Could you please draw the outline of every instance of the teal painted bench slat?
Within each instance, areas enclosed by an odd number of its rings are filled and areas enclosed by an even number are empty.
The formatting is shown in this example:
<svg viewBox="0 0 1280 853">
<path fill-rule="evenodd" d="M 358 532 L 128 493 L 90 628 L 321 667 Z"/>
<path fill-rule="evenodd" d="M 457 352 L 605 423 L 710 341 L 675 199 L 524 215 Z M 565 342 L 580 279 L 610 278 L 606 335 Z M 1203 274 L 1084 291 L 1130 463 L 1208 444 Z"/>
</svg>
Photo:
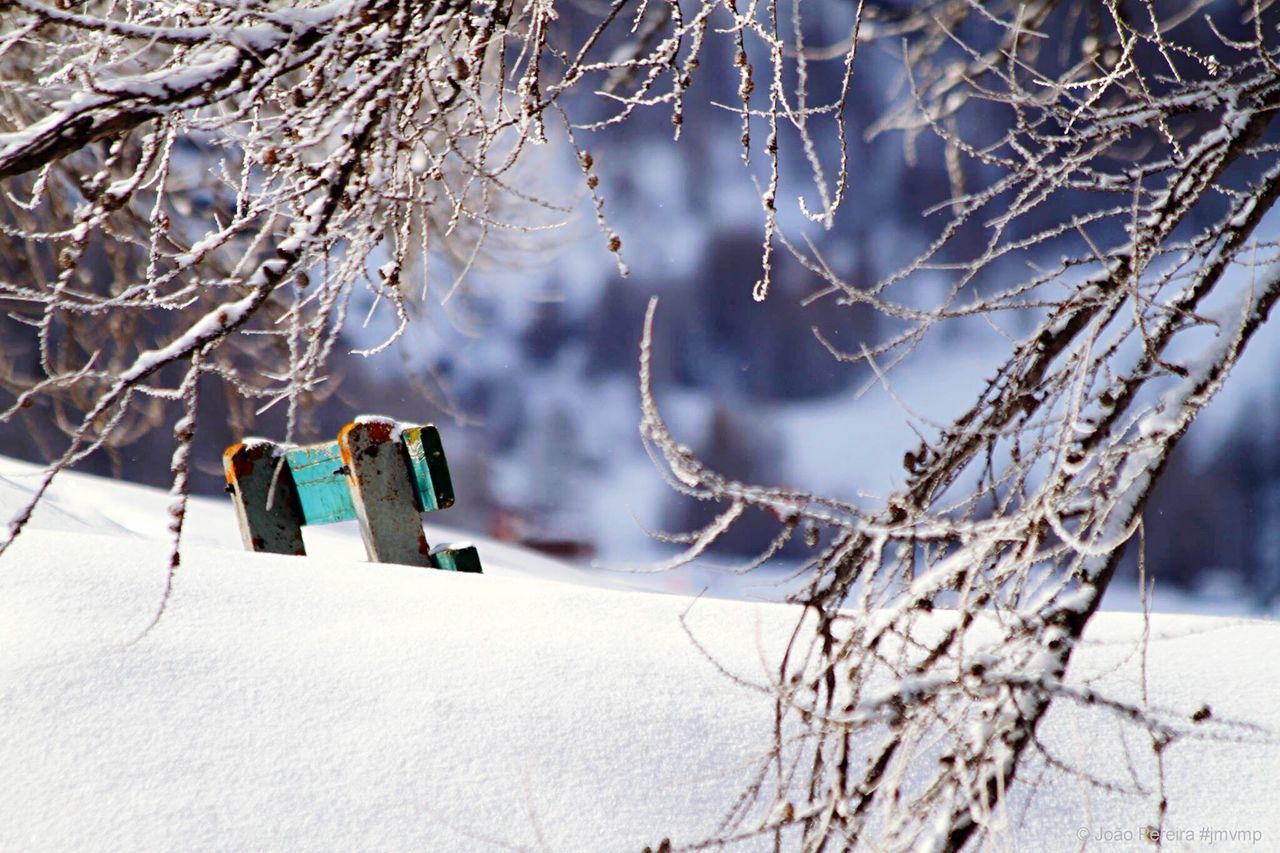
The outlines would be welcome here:
<svg viewBox="0 0 1280 853">
<path fill-rule="evenodd" d="M 472 545 L 461 543 L 457 543 L 447 546 L 438 546 L 430 552 L 435 567 L 444 570 L 468 573 L 482 573 L 477 549 Z"/>
<path fill-rule="evenodd" d="M 448 508 L 454 504 L 454 493 L 451 479 L 438 430 L 432 424 L 420 427 L 404 428 L 401 433 L 401 442 L 407 455 L 411 472 L 415 500 L 420 511 L 427 512 Z"/>
<path fill-rule="evenodd" d="M 433 425 L 397 427 L 385 418 L 363 418 L 344 427 L 337 441 L 304 446 L 282 446 L 258 439 L 231 446 L 224 454 L 224 469 L 247 550 L 304 555 L 301 526 L 358 519 L 370 561 L 397 562 L 468 573 L 482 571 L 476 547 L 462 544 L 429 548 L 419 514 L 448 508 L 454 504 L 454 491 L 439 432 Z"/>
<path fill-rule="evenodd" d="M 339 443 L 335 442 L 293 448 L 285 452 L 285 460 L 293 476 L 305 524 L 310 525 L 326 524 L 356 519 L 357 515 L 346 479 Z"/>
</svg>

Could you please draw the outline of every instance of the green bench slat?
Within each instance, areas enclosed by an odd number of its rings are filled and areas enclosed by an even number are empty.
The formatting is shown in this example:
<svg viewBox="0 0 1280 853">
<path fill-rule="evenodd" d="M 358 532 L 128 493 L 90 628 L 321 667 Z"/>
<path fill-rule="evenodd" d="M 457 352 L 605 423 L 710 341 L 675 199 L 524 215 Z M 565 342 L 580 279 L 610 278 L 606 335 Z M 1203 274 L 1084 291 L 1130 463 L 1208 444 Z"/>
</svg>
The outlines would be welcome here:
<svg viewBox="0 0 1280 853">
<path fill-rule="evenodd" d="M 435 568 L 443 570 L 467 573 L 483 573 L 477 550 L 473 545 L 459 544 L 436 546 L 431 552 L 431 562 Z"/>
<path fill-rule="evenodd" d="M 432 425 L 404 429 L 401 434 L 401 442 L 408 456 L 412 483 L 415 493 L 415 500 L 420 511 L 427 512 L 448 508 L 454 504 L 454 494 L 451 479 L 438 430 Z"/>
<path fill-rule="evenodd" d="M 323 524 L 356 519 L 356 514 L 343 468 L 343 463 L 337 441 L 328 443 L 293 448 L 285 452 L 286 461 L 292 473 L 302 510 L 304 523 L 308 525 Z"/>
</svg>

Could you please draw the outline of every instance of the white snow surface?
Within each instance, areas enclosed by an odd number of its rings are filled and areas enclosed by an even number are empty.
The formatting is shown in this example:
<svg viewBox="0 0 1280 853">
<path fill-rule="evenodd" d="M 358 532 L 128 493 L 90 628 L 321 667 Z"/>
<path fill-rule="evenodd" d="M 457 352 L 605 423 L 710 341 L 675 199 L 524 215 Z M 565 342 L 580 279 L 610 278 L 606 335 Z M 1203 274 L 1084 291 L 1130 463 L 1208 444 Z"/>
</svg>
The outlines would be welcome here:
<svg viewBox="0 0 1280 853">
<path fill-rule="evenodd" d="M 308 530 L 306 559 L 243 552 L 229 502 L 193 498 L 183 559 L 166 610 L 154 629 L 138 639 L 159 604 L 169 564 L 164 492 L 71 473 L 60 477 L 28 528 L 0 563 L 0 850 L 635 850 L 664 838 L 691 843 L 712 834 L 769 742 L 772 702 L 726 677 L 695 648 L 680 619 L 726 670 L 760 682 L 798 615 L 784 605 L 637 592 L 619 580 L 479 539 L 484 576 L 365 563 L 355 530 Z M 1165 751 L 1169 850 L 1280 850 L 1280 740 L 1257 731 L 1217 727 L 1218 739 L 1179 739 Z M 1280 731 L 1280 625 L 1271 622 L 1157 614 L 1146 662 L 1151 704 L 1189 715 L 1208 704 L 1213 717 Z M 1033 797 L 1024 786 L 986 846 L 1003 850 L 1148 850 L 1139 833 L 1155 819 L 1154 777 L 1145 796 L 1092 789 L 1076 777 L 1048 771 Z M 1102 713 L 1060 705 L 1039 731 L 1058 757 L 1121 784 L 1152 765 L 1149 742 Z M 1143 656 L 1134 652 L 1143 624 L 1133 613 L 1099 615 L 1073 665 L 1071 678 L 1136 702 Z M 11 517 L 39 481 L 31 465 L 0 459 L 0 518 Z M 432 542 L 448 540 L 449 532 L 429 525 Z"/>
</svg>

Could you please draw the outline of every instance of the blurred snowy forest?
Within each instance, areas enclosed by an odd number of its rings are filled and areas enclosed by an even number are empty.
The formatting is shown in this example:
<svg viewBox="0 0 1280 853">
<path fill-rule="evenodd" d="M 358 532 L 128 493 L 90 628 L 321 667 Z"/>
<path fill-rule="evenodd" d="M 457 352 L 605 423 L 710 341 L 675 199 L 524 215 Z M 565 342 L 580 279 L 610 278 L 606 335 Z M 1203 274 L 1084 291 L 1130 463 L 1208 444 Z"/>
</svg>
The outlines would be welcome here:
<svg viewBox="0 0 1280 853">
<path fill-rule="evenodd" d="M 891 376 L 891 393 L 866 364 L 840 364 L 812 330 L 845 352 L 876 345 L 891 332 L 872 308 L 808 299 L 825 286 L 784 252 L 774 254 L 774 287 L 767 306 L 753 302 L 750 286 L 761 275 L 759 164 L 743 168 L 738 117 L 714 105 L 733 102 L 738 88 L 727 41 L 708 43 L 683 116 L 683 139 L 673 143 L 669 110 L 641 111 L 625 124 L 582 134 L 578 142 L 598 152 L 594 168 L 631 274 L 624 279 L 602 242 L 572 149 L 555 143 L 536 153 L 520 172 L 537 193 L 577 205 L 566 229 L 515 236 L 478 256 L 458 297 L 426 306 L 422 323 L 388 350 L 367 357 L 349 352 L 386 338 L 385 318 L 346 324 L 326 382 L 309 394 L 300 440 L 328 438 L 357 412 L 441 424 L 461 500 L 446 522 L 608 565 L 633 564 L 667 553 L 643 528 L 682 530 L 708 523 L 713 509 L 665 489 L 638 438 L 637 352 L 646 302 L 654 294 L 663 298 L 655 340 L 655 384 L 674 432 L 712 468 L 747 482 L 791 486 L 838 498 L 885 494 L 901 483 L 903 454 L 916 443 L 909 424 L 928 418 L 946 422 L 970 402 L 1008 343 L 980 323 L 946 325 L 926 339 L 913 363 Z M 1216 583 L 1265 607 L 1280 594 L 1280 383 L 1274 368 L 1280 347 L 1269 329 L 1175 456 L 1146 509 L 1147 560 L 1158 580 L 1190 589 Z M 829 230 L 815 227 L 787 207 L 779 215 L 791 237 L 811 239 L 838 275 L 852 281 L 877 281 L 905 265 L 935 238 L 943 217 L 920 215 L 952 198 L 955 165 L 936 136 L 887 132 L 882 121 L 909 86 L 893 42 L 877 42 L 860 55 L 846 112 L 852 166 L 848 199 Z M 199 398 L 201 429 L 194 452 L 193 491 L 221 491 L 220 450 L 246 433 L 280 437 L 285 427 L 283 406 L 254 416 L 251 402 L 229 398 L 218 379 L 207 376 Z M 158 403 L 153 416 L 115 434 L 103 453 L 89 457 L 79 468 L 157 485 L 170 482 L 171 434 L 151 428 L 165 418 Z M 55 458 L 63 445 L 52 437 L 75 422 L 55 398 L 42 398 L 0 427 L 1 452 L 32 460 Z M 812 4 L 804 23 L 808 44 L 839 44 L 851 30 L 856 4 L 835 1 Z M 16 320 L 0 313 L 4 374 L 36 373 L 38 353 Z M 741 524 L 713 546 L 725 562 L 760 552 L 774 535 L 765 525 Z M 816 65 L 808 85 L 815 103 L 838 98 L 842 68 Z M 985 237 L 977 222 L 945 248 L 943 258 L 976 255 Z M 18 281 L 31 260 L 10 244 L 0 254 L 0 275 Z M 799 145 L 782 148 L 783 181 L 810 169 Z M 102 278 L 128 274 L 103 257 L 83 262 Z M 899 3 L 868 3 L 869 15 L 891 17 Z M 973 284 L 978 291 L 1004 270 L 994 263 Z M 1007 332 L 1016 335 L 1032 326 L 1006 317 Z M 361 294 L 351 313 L 371 309 L 372 295 Z M 1225 38 L 1253 36 L 1244 19 Z M 973 109 L 956 121 L 982 122 L 983 111 Z M 569 18 L 582 13 L 566 3 L 560 13 Z"/>
</svg>

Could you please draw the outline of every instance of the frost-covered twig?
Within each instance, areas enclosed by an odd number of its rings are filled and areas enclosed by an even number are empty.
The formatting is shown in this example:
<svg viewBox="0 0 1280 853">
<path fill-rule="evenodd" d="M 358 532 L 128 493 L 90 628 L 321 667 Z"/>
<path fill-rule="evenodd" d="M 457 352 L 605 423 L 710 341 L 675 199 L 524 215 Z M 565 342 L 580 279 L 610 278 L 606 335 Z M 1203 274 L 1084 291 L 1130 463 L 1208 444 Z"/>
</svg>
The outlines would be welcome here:
<svg viewBox="0 0 1280 853">
<path fill-rule="evenodd" d="M 903 361 L 940 327 L 1008 311 L 1026 326 L 969 406 L 948 423 L 922 425 L 922 442 L 904 456 L 905 482 L 880 505 L 841 506 L 815 495 L 734 481 L 705 466 L 666 429 L 642 363 L 643 434 L 680 492 L 730 508 L 765 508 L 785 525 L 827 528 L 826 545 L 807 562 L 812 581 L 793 597 L 811 626 L 774 675 L 778 721 L 769 759 L 775 772 L 753 781 L 750 801 L 778 803 L 753 827 L 742 809 L 731 829 L 745 837 L 796 828 L 808 849 L 838 848 L 958 850 L 999 829 L 1002 804 L 1039 754 L 1036 731 L 1054 701 L 1076 702 L 1146 730 L 1154 746 L 1158 780 L 1163 746 L 1186 729 L 1171 711 L 1126 704 L 1066 682 L 1071 657 L 1112 578 L 1171 451 L 1220 387 L 1271 311 L 1280 289 L 1276 235 L 1265 230 L 1280 192 L 1275 136 L 1280 94 L 1274 33 L 1248 25 L 1250 38 L 1224 38 L 1245 24 L 1223 8 L 1207 18 L 1142 2 L 1129 7 L 1055 2 L 986 4 L 943 0 L 917 4 L 894 25 L 871 21 L 867 38 L 890 36 L 902 46 L 909 93 L 874 130 L 937 134 L 960 177 L 934 241 L 913 260 L 876 283 L 846 282 L 809 243 L 784 242 L 824 286 L 810 303 L 875 308 L 896 332 L 878 345 L 846 353 L 816 334 L 841 361 Z M 693 558 L 726 532 L 723 513 L 684 556 Z M 950 283 L 932 304 L 924 304 L 919 285 L 945 279 Z"/>
</svg>

